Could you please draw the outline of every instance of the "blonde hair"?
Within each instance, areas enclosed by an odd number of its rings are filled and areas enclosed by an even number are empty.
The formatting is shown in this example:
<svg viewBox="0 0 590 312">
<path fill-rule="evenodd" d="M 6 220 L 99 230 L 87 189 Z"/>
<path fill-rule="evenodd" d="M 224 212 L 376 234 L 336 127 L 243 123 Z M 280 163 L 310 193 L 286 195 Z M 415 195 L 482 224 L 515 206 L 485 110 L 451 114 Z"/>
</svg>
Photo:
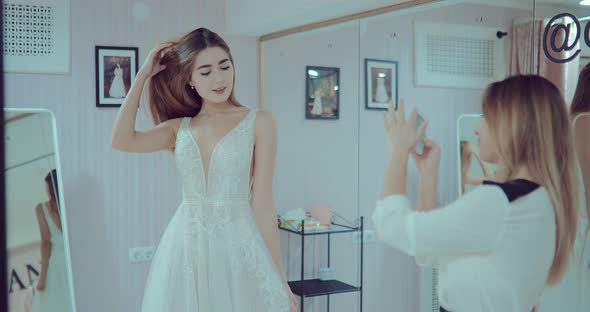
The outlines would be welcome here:
<svg viewBox="0 0 590 312">
<path fill-rule="evenodd" d="M 555 252 L 547 280 L 547 285 L 552 286 L 560 282 L 568 267 L 573 251 L 573 247 L 576 236 L 578 220 L 578 198 L 572 130 L 565 102 L 556 86 L 544 78 L 534 75 L 510 77 L 502 81 L 491 84 L 485 92 L 482 108 L 485 118 L 490 126 L 493 140 L 497 142 L 498 154 L 503 167 L 503 175 L 499 179 L 504 181 L 513 180 L 516 168 L 524 165 L 533 177 L 549 194 L 555 214 L 556 231 Z"/>
</svg>

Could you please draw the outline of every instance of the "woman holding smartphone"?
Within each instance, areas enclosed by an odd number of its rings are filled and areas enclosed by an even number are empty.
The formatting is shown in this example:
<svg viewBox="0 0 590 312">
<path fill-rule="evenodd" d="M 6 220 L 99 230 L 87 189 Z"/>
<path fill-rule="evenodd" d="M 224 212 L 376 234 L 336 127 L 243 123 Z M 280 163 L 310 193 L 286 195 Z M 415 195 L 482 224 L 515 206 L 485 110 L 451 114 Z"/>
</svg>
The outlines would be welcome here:
<svg viewBox="0 0 590 312">
<path fill-rule="evenodd" d="M 405 119 L 404 103 L 400 103 L 398 114 L 390 107 L 390 121 L 383 119 L 390 151 L 390 158 L 385 177 L 382 195 L 373 214 L 377 237 L 391 246 L 416 257 L 418 264 L 437 268 L 439 273 L 439 301 L 444 309 L 455 312 L 490 311 L 515 312 L 530 312 L 546 286 L 557 285 L 567 270 L 576 233 L 577 219 L 577 185 L 571 129 L 565 104 L 558 89 L 549 81 L 537 75 L 510 77 L 490 85 L 485 92 L 482 105 L 483 117 L 475 132 L 478 137 L 481 159 L 503 168 L 495 178 L 498 182 L 487 181 L 454 202 L 435 210 L 437 201 L 440 149 L 432 140 L 424 140 L 424 155 L 417 155 L 414 150 L 429 121 L 415 129 L 416 111 L 411 112 L 409 121 Z M 407 162 L 411 154 L 414 159 L 420 175 L 416 208 L 414 212 L 406 195 Z"/>
</svg>

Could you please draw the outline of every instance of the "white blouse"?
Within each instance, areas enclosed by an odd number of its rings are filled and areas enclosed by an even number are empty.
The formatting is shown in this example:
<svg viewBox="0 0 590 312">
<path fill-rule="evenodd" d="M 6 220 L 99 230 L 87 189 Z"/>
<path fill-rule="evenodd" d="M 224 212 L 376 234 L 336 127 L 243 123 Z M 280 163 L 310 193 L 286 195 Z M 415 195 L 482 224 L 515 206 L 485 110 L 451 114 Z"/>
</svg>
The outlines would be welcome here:
<svg viewBox="0 0 590 312">
<path fill-rule="evenodd" d="M 441 306 L 450 311 L 457 312 L 497 311 L 508 312 L 530 312 L 542 294 L 553 259 L 555 247 L 555 218 L 550 199 L 544 188 L 540 187 L 530 193 L 510 202 L 502 189 L 495 185 L 481 185 L 447 206 L 430 211 L 413 211 L 406 195 L 393 195 L 378 201 L 373 216 L 377 237 L 384 242 L 415 257 L 418 265 L 436 267 L 439 274 L 438 296 Z"/>
</svg>

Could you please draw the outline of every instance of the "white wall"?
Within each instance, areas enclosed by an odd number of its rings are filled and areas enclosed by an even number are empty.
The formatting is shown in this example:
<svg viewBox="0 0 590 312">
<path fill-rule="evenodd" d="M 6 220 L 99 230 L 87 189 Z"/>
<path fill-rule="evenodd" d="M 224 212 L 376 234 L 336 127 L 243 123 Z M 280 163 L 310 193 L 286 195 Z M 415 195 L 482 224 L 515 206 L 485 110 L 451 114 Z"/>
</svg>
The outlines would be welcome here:
<svg viewBox="0 0 590 312">
<path fill-rule="evenodd" d="M 158 42 L 201 26 L 206 26 L 223 35 L 225 28 L 225 7 L 223 1 L 197 0 L 144 1 L 151 14 L 149 19 L 137 20 L 132 17 L 133 1 L 102 1 L 79 0 L 71 2 L 71 74 L 65 75 L 5 74 L 5 106 L 10 107 L 48 108 L 56 114 L 65 199 L 72 255 L 73 273 L 78 311 L 138 311 L 149 263 L 131 264 L 127 261 L 129 247 L 156 245 L 180 200 L 180 189 L 170 153 L 142 154 L 130 154 L 114 151 L 110 145 L 110 130 L 117 112 L 116 108 L 95 108 L 94 45 L 132 46 L 139 47 L 139 60 L 141 65 L 149 50 Z M 246 106 L 257 107 L 258 89 L 256 39 L 251 37 L 224 36 L 232 48 L 237 70 L 237 96 Z M 137 122 L 140 127 L 150 126 L 147 119 L 142 114 Z"/>
<path fill-rule="evenodd" d="M 264 88 L 265 108 L 273 112 L 277 121 L 279 139 L 275 191 L 278 209 L 310 208 L 315 201 L 327 202 L 339 213 L 353 219 L 361 215 L 365 217 L 366 227 L 373 228 L 370 217 L 382 188 L 383 174 L 387 159 L 387 150 L 379 111 L 366 111 L 364 99 L 364 58 L 395 60 L 399 62 L 399 96 L 406 99 L 407 111 L 418 106 L 430 123 L 428 134 L 441 145 L 443 151 L 438 202 L 442 205 L 456 198 L 458 173 L 457 164 L 456 120 L 462 113 L 480 113 L 482 90 L 416 87 L 414 83 L 413 36 L 413 21 L 429 21 L 468 25 L 496 27 L 500 30 L 508 30 L 513 18 L 533 15 L 530 11 L 471 4 L 463 4 L 410 13 L 402 11 L 269 41 L 264 44 Z M 364 309 L 368 311 L 419 311 L 419 271 L 412 258 L 379 243 L 368 243 L 365 248 Z M 304 120 L 305 65 L 339 67 L 341 74 L 340 94 L 341 118 L 337 121 Z M 351 236 L 339 240 L 332 254 L 332 261 L 336 267 L 337 278 L 355 282 L 358 264 L 356 249 Z M 289 278 L 299 278 L 299 245 L 295 239 L 283 236 L 283 253 Z M 325 245 L 319 241 L 305 248 L 311 265 L 306 269 L 306 278 L 316 276 L 325 259 Z M 332 299 L 332 309 L 339 311 L 356 311 L 358 300 L 354 294 L 343 294 Z M 409 195 L 415 198 L 417 177 L 411 164 L 409 183 Z M 323 312 L 324 299 L 314 299 L 316 303 L 308 306 Z M 476 22 L 478 17 L 484 18 L 482 23 Z M 393 38 L 389 35 L 394 32 L 398 35 Z"/>
</svg>

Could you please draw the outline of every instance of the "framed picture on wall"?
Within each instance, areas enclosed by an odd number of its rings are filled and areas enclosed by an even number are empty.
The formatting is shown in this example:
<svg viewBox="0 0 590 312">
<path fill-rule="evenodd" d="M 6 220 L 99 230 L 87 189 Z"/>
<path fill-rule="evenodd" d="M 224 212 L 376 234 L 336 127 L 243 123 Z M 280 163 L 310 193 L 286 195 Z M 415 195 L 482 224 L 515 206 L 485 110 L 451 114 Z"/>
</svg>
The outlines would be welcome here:
<svg viewBox="0 0 590 312">
<path fill-rule="evenodd" d="M 96 107 L 117 107 L 121 106 L 135 78 L 138 71 L 138 48 L 132 47 L 95 46 L 96 95 Z"/>
<path fill-rule="evenodd" d="M 340 69 L 331 67 L 310 66 L 306 66 L 306 90 L 305 113 L 306 119 L 339 119 L 339 77 Z"/>
<path fill-rule="evenodd" d="M 365 101 L 367 109 L 388 110 L 390 100 L 393 100 L 395 109 L 397 110 L 398 100 L 398 62 L 396 61 L 379 60 L 371 59 L 365 59 Z"/>
</svg>

